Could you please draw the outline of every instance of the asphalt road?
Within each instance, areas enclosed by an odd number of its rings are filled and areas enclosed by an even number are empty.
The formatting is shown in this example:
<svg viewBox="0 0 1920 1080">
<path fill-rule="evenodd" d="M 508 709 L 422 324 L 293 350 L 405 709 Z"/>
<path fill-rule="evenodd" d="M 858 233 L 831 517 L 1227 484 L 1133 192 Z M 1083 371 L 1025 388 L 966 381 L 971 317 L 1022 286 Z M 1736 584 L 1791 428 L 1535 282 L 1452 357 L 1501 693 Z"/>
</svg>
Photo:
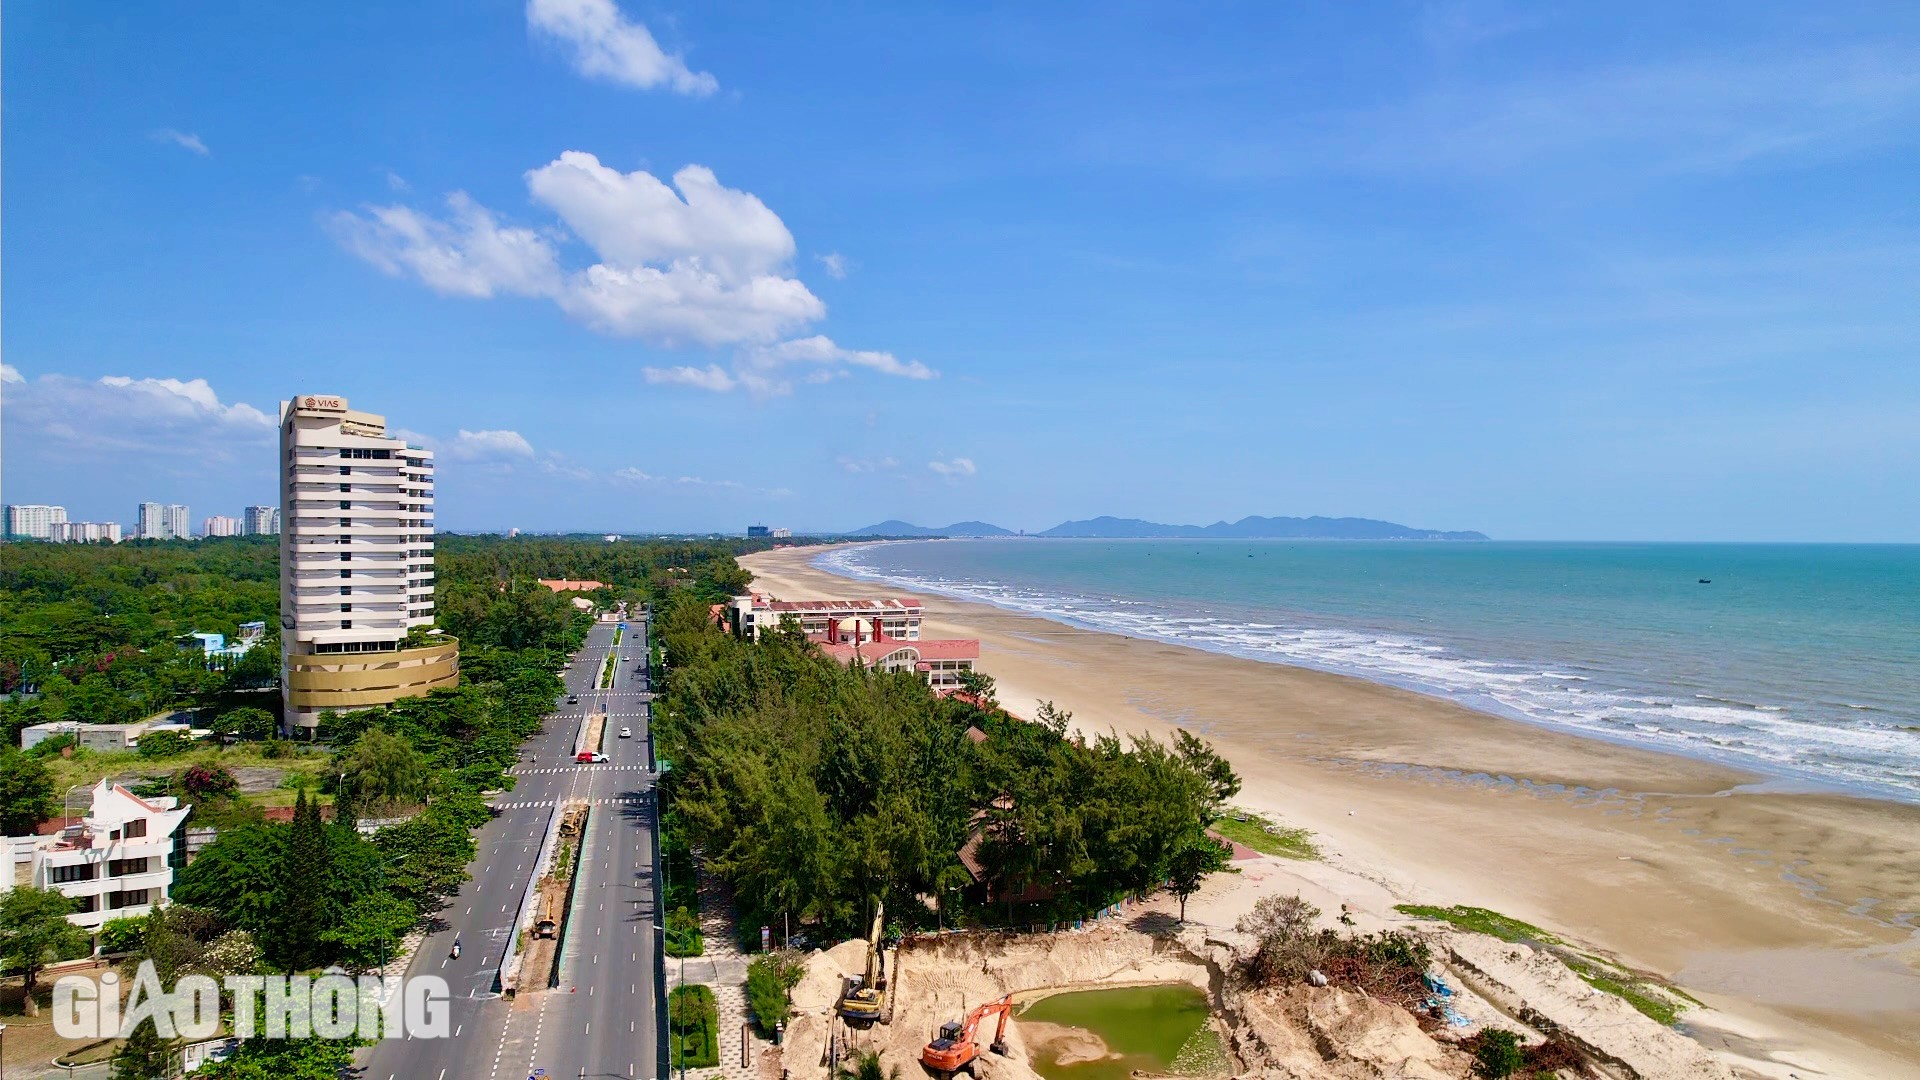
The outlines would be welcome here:
<svg viewBox="0 0 1920 1080">
<path fill-rule="evenodd" d="M 450 1040 L 387 1040 L 364 1052 L 364 1078 L 377 1080 L 521 1080 L 542 1067 L 552 1079 L 657 1077 L 659 1056 L 655 957 L 659 942 L 654 885 L 654 811 L 648 742 L 647 623 L 639 617 L 628 619 L 626 636 L 615 651 L 613 623 L 597 623 L 565 673 L 566 688 L 580 703 L 561 706 L 524 745 L 515 788 L 493 800 L 502 813 L 481 828 L 470 879 L 440 914 L 449 926 L 429 936 L 405 974 L 436 974 L 448 979 L 453 995 Z M 517 1001 L 498 997 L 495 977 L 554 805 L 576 798 L 592 804 L 559 966 L 559 986 L 545 990 L 525 983 Z M 606 707 L 605 764 L 576 765 L 572 758 L 583 718 Z M 632 660 L 617 662 L 611 689 L 595 685 L 610 650 Z M 456 934 L 463 948 L 459 960 L 448 955 Z"/>
</svg>

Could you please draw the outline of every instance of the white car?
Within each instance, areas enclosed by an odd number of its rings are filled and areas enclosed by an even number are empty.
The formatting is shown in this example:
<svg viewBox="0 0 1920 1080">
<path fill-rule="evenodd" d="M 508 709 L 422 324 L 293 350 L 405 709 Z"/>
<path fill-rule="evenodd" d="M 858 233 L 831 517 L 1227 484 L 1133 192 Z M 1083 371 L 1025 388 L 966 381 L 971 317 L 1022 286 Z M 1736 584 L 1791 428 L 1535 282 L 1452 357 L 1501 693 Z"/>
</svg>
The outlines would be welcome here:
<svg viewBox="0 0 1920 1080">
<path fill-rule="evenodd" d="M 619 738 L 631 738 L 631 733 L 630 728 L 623 726 L 619 732 Z"/>
</svg>

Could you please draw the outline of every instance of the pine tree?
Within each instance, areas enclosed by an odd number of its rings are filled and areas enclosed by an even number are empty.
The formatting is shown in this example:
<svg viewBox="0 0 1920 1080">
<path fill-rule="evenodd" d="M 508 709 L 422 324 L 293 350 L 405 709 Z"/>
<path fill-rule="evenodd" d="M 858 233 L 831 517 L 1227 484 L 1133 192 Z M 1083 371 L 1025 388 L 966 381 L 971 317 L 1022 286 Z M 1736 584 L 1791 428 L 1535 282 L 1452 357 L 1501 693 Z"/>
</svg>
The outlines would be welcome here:
<svg viewBox="0 0 1920 1080">
<path fill-rule="evenodd" d="M 169 1076 L 170 1047 L 160 1037 L 152 1020 L 145 1020 L 138 1025 L 112 1059 L 111 1080 L 152 1080 Z"/>
<path fill-rule="evenodd" d="M 290 838 L 281 874 L 282 952 L 286 968 L 299 971 L 318 962 L 319 938 L 324 926 L 322 898 L 326 895 L 328 875 L 328 856 L 326 839 L 317 801 L 309 801 L 302 790 L 297 797 Z"/>
</svg>

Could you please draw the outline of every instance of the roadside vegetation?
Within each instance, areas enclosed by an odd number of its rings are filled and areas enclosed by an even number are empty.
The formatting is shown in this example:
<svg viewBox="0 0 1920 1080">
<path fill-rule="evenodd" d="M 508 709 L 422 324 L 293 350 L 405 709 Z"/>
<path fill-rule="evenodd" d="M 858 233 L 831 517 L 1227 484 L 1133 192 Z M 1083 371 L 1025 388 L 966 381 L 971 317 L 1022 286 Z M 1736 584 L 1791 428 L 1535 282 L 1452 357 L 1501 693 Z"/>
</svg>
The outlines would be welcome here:
<svg viewBox="0 0 1920 1080">
<path fill-rule="evenodd" d="M 674 988 L 668 995 L 669 1029 L 669 1066 L 679 1068 L 703 1068 L 719 1065 L 717 1037 L 718 1021 L 716 1000 L 712 988 L 702 984 L 691 984 Z"/>
<path fill-rule="evenodd" d="M 176 875 L 172 907 L 111 925 L 102 940 L 129 968 L 148 958 L 166 970 L 303 971 L 333 965 L 364 971 L 393 960 L 406 933 L 430 919 L 466 878 L 477 827 L 489 818 L 484 794 L 512 785 L 505 771 L 563 693 L 557 672 L 583 640 L 592 619 L 532 578 L 593 576 L 612 585 L 607 599 L 644 603 L 684 594 L 706 602 L 745 580 L 733 557 L 742 543 L 604 543 L 600 540 L 443 537 L 436 556 L 439 627 L 460 640 L 462 677 L 458 688 L 323 719 L 318 744 L 276 739 L 278 639 L 272 632 L 239 661 L 210 663 L 200 650 L 175 643 L 188 630 L 233 634 L 244 620 L 277 627 L 277 548 L 270 539 L 105 545 L 8 544 L 0 568 L 0 827 L 16 836 L 61 813 L 64 792 L 111 776 L 141 795 L 174 795 L 194 808 L 188 826 L 214 825 L 219 835 Z M 135 751 L 97 755 L 56 739 L 24 754 L 17 750 L 19 728 L 46 720 L 119 722 L 184 708 L 232 745 L 147 735 Z M 63 917 L 69 909 L 61 896 L 22 887 L 8 892 L 9 910 L 0 914 L 0 958 L 16 977 L 90 945 Z M 231 1062 L 197 1072 L 216 1080 L 330 1080 L 351 1060 L 348 1043 L 255 1041 Z M 146 1026 L 115 1053 L 117 1075 L 152 1076 L 173 1052 Z M 369 818 L 400 819 L 367 836 L 353 826 Z M 291 805 L 292 822 L 271 822 L 264 811 Z M 8 1041 L 29 1035 L 21 1023 Z"/>
</svg>

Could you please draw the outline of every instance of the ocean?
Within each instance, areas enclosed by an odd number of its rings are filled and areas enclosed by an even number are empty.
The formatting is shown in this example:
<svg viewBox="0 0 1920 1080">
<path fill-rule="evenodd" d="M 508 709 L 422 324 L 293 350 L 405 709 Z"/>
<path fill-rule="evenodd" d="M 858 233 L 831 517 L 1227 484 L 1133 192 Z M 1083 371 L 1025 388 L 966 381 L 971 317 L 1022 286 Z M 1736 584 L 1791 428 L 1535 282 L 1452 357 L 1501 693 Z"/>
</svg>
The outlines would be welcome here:
<svg viewBox="0 0 1920 1080">
<path fill-rule="evenodd" d="M 914 541 L 833 549 L 816 560 L 822 567 L 911 589 L 980 601 L 1084 627 L 1344 674 L 1427 693 L 1523 721 L 1741 766 L 1786 781 L 1920 803 L 1920 546 L 1573 543 L 1053 540 Z"/>
</svg>

